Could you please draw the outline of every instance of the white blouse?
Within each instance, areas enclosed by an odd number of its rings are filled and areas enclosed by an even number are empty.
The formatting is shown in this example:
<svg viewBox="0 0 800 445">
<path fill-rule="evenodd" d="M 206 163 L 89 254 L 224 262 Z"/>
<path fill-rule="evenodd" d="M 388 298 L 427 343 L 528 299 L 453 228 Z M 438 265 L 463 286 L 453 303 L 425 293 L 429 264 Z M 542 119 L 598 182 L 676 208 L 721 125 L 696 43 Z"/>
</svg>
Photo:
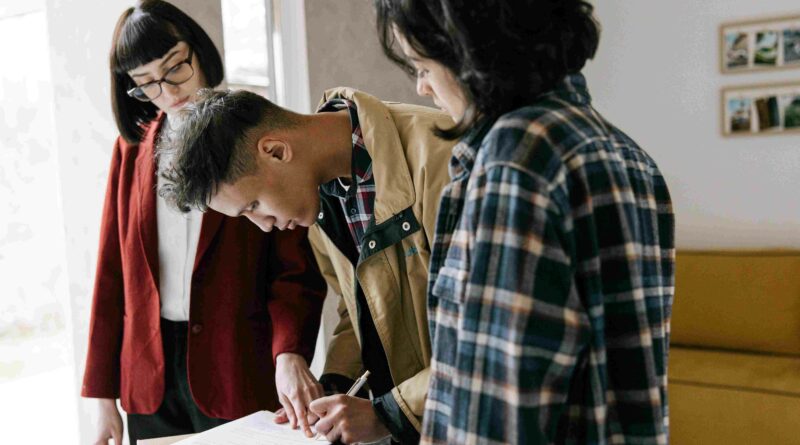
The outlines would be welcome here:
<svg viewBox="0 0 800 445">
<path fill-rule="evenodd" d="M 161 305 L 161 316 L 172 321 L 189 321 L 189 314 L 192 274 L 198 245 L 203 213 L 193 209 L 188 214 L 183 214 L 177 210 L 169 207 L 163 198 L 157 196 L 158 259 L 159 263 L 159 286 Z M 163 184 L 163 179 L 159 174 L 158 181 L 158 188 Z"/>
</svg>

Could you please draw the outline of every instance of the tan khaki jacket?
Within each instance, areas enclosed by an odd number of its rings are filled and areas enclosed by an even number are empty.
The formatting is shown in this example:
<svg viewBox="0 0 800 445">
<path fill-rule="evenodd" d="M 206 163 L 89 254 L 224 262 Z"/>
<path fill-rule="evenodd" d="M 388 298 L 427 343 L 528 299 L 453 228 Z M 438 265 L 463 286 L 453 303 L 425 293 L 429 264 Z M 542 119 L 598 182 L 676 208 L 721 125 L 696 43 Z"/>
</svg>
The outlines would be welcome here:
<svg viewBox="0 0 800 445">
<path fill-rule="evenodd" d="M 333 290 L 342 296 L 338 311 L 341 317 L 328 350 L 324 373 L 333 373 L 356 379 L 362 372 L 360 340 L 356 302 L 356 281 L 354 275 L 358 277 L 386 355 L 393 380 L 397 386 L 392 390 L 393 396 L 410 422 L 419 430 L 428 386 L 431 351 L 427 315 L 427 282 L 430 254 L 441 190 L 449 182 L 448 167 L 453 142 L 443 141 L 432 134 L 431 130 L 435 125 L 444 128 L 454 125 L 449 116 L 437 110 L 421 106 L 383 102 L 368 94 L 347 88 L 337 88 L 326 91 L 320 105 L 334 98 L 344 98 L 355 102 L 365 144 L 371 158 L 376 188 L 374 207 L 375 226 L 365 232 L 360 257 L 354 271 L 352 263 L 336 246 L 323 229 L 325 215 L 323 210 L 318 221 L 309 231 L 309 237 L 324 277 Z"/>
</svg>

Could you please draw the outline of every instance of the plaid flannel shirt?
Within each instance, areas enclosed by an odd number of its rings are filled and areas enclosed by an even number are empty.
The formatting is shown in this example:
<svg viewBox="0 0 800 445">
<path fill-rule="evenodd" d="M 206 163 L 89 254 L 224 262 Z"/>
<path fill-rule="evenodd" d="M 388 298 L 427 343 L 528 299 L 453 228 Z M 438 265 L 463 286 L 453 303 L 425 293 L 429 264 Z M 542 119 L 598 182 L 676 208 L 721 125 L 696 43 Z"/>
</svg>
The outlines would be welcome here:
<svg viewBox="0 0 800 445">
<path fill-rule="evenodd" d="M 443 192 L 432 255 L 429 288 L 429 320 L 433 351 L 431 383 L 425 408 L 422 443 L 615 444 L 663 444 L 668 442 L 667 366 L 670 315 L 674 291 L 674 220 L 667 186 L 654 161 L 627 136 L 602 118 L 592 107 L 583 75 L 569 75 L 558 87 L 529 106 L 520 108 L 476 129 L 454 147 L 450 168 L 451 182 Z"/>
<path fill-rule="evenodd" d="M 352 173 L 352 183 L 348 186 L 344 186 L 339 179 L 335 179 L 321 186 L 323 192 L 329 195 L 338 197 L 343 207 L 346 221 L 358 251 L 360 252 L 363 235 L 370 223 L 374 212 L 375 184 L 372 172 L 372 161 L 366 148 L 363 138 L 355 104 L 351 101 L 343 99 L 334 99 L 324 104 L 317 112 L 329 112 L 347 109 L 349 113 L 353 129 L 352 134 L 353 155 L 351 163 Z"/>
</svg>

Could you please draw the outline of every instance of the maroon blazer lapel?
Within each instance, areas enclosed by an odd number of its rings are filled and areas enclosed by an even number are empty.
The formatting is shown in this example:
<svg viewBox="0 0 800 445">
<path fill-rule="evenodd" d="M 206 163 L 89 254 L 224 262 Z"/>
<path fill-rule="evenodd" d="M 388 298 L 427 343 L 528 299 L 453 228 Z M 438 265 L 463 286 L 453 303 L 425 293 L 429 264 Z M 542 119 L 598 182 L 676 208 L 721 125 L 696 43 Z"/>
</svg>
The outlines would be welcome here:
<svg viewBox="0 0 800 445">
<path fill-rule="evenodd" d="M 213 210 L 209 209 L 203 216 L 200 235 L 193 270 L 195 272 L 203 256 L 206 252 L 220 227 L 225 216 Z"/>
<path fill-rule="evenodd" d="M 139 228 L 143 251 L 156 289 L 159 289 L 159 267 L 156 203 L 157 195 L 157 183 L 155 157 L 155 146 L 160 127 L 166 116 L 162 111 L 147 129 L 144 137 L 139 145 L 136 170 L 139 176 L 139 215 L 140 219 Z"/>
</svg>

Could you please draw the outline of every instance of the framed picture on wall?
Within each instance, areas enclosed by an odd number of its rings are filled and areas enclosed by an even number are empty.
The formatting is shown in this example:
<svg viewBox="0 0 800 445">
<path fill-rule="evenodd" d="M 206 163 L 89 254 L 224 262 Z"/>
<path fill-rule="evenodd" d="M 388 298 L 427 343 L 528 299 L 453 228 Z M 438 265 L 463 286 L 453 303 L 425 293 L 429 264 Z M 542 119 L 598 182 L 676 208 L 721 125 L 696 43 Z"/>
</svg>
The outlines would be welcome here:
<svg viewBox="0 0 800 445">
<path fill-rule="evenodd" d="M 720 65 L 722 73 L 734 73 L 787 68 L 800 68 L 800 15 L 795 16 L 726 23 L 720 26 Z"/>
<path fill-rule="evenodd" d="M 722 90 L 721 97 L 722 132 L 724 136 L 744 136 L 778 134 L 800 134 L 800 81 L 791 83 L 729 87 Z"/>
</svg>

